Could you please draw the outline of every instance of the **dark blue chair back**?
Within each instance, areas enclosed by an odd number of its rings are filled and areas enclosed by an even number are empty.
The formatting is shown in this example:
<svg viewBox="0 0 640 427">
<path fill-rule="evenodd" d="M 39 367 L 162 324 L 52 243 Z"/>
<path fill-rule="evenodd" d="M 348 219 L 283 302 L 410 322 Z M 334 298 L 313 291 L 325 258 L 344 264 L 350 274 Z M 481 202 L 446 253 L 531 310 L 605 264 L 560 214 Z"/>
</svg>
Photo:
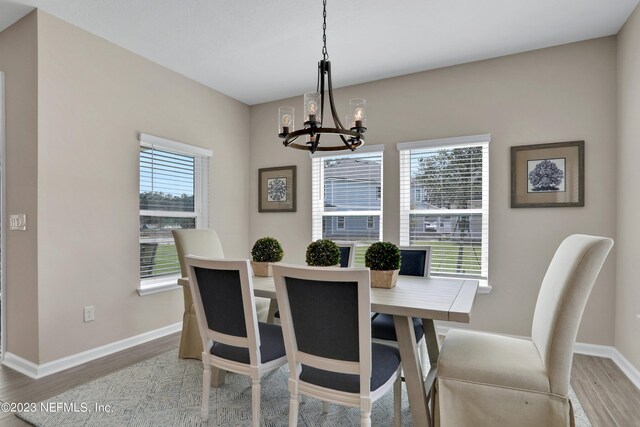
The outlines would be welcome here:
<svg viewBox="0 0 640 427">
<path fill-rule="evenodd" d="M 349 361 L 359 361 L 358 287 L 356 282 L 341 282 L 306 280 L 297 278 L 285 277 L 286 284 L 291 310 L 292 322 L 295 327 L 295 335 L 299 351 L 313 355 L 334 359 Z"/>
<path fill-rule="evenodd" d="M 401 257 L 401 263 L 399 275 L 412 276 L 417 276 L 422 277 L 427 276 L 426 272 L 428 271 L 430 259 L 430 247 L 425 249 L 421 248 L 411 249 L 400 249 Z"/>
<path fill-rule="evenodd" d="M 217 332 L 240 337 L 247 337 L 247 333 L 239 271 L 233 270 L 217 270 L 198 267 L 194 267 L 195 272 L 206 318 L 209 329 Z"/>
</svg>

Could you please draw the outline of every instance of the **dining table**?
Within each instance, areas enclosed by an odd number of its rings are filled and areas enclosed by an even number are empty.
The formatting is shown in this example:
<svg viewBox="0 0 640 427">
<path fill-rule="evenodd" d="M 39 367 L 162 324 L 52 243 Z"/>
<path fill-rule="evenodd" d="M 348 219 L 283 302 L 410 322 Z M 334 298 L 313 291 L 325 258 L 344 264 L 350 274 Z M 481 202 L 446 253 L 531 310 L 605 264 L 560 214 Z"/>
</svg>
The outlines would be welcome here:
<svg viewBox="0 0 640 427">
<path fill-rule="evenodd" d="M 429 401 L 433 399 L 433 387 L 437 372 L 437 366 L 440 344 L 434 321 L 446 321 L 468 323 L 480 281 L 473 279 L 461 278 L 398 276 L 397 285 L 391 289 L 371 287 L 371 312 L 388 314 L 393 316 L 412 417 L 413 425 L 419 427 L 426 427 L 430 425 L 432 415 L 429 408 Z M 269 298 L 276 302 L 276 291 L 273 277 L 263 277 L 253 276 L 252 280 L 255 296 Z M 428 371 L 424 372 L 420 360 L 412 318 L 420 318 L 424 329 L 429 365 Z M 180 284 L 188 286 L 188 280 L 180 279 Z"/>
</svg>

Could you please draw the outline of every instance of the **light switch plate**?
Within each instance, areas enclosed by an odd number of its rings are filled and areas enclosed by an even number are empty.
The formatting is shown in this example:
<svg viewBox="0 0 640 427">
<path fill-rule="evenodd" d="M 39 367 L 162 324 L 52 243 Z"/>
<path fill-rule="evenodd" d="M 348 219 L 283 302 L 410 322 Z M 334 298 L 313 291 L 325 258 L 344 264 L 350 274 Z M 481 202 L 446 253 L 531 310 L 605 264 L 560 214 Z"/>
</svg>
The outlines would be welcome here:
<svg viewBox="0 0 640 427">
<path fill-rule="evenodd" d="M 10 221 L 9 228 L 10 230 L 25 231 L 26 229 L 26 214 L 17 214 L 15 215 L 10 215 L 9 220 Z"/>
</svg>

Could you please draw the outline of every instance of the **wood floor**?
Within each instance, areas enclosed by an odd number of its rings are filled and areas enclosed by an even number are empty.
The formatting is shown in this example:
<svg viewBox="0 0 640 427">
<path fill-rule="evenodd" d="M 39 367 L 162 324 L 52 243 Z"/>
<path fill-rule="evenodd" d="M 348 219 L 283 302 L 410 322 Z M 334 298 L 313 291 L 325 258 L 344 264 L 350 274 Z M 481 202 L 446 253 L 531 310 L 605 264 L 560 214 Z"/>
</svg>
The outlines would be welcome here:
<svg viewBox="0 0 640 427">
<path fill-rule="evenodd" d="M 610 359 L 581 355 L 574 355 L 571 384 L 594 427 L 640 427 L 640 392 Z M 72 388 L 128 366 L 178 347 L 180 334 L 171 335 L 59 373 L 51 375 L 39 380 L 34 380 L 0 365 L 0 402 L 36 402 L 47 399 Z M 12 414 L 0 412 L 0 426 L 29 426 Z"/>
</svg>

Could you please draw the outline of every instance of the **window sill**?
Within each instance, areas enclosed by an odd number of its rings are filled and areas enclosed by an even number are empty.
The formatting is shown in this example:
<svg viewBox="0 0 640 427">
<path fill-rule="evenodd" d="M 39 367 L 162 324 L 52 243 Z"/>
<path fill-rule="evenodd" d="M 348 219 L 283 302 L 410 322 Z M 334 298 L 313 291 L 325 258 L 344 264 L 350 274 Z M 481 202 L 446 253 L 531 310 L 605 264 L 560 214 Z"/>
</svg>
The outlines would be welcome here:
<svg viewBox="0 0 640 427">
<path fill-rule="evenodd" d="M 492 290 L 492 286 L 488 285 L 488 280 L 479 280 L 478 294 L 490 294 Z"/>
<path fill-rule="evenodd" d="M 137 289 L 139 296 L 144 296 L 162 292 L 169 291 L 177 289 L 182 289 L 182 286 L 178 285 L 177 282 L 179 275 L 174 277 L 166 278 L 159 280 L 152 280 L 141 282 L 139 287 Z"/>
</svg>

